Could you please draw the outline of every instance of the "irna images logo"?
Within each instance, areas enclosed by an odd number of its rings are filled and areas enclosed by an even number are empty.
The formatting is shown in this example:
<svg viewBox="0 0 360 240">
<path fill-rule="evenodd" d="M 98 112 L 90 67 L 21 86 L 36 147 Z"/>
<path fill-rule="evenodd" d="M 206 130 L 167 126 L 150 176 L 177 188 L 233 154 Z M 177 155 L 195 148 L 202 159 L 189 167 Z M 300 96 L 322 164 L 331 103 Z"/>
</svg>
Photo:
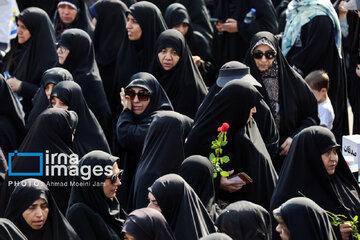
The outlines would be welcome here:
<svg viewBox="0 0 360 240">
<path fill-rule="evenodd" d="M 19 153 L 16 149 L 13 153 L 9 153 L 8 156 L 8 175 L 11 176 L 43 176 L 43 153 Z M 36 158 L 38 161 L 39 166 L 39 170 L 34 172 L 13 172 L 13 161 L 16 156 L 23 158 L 27 158 L 29 157 Z"/>
</svg>

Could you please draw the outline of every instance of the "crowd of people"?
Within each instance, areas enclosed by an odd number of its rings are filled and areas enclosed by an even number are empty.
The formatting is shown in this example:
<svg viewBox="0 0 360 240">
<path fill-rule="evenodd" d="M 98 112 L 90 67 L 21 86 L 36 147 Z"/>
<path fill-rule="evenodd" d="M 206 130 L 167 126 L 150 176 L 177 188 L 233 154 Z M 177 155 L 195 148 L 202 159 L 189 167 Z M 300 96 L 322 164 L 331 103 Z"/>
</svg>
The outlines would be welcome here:
<svg viewBox="0 0 360 240">
<path fill-rule="evenodd" d="M 360 191 L 357 174 L 352 173 L 341 151 L 342 136 L 349 134 L 347 107 L 348 100 L 354 113 L 353 134 L 360 134 L 360 24 L 360 1 L 300 0 L 123 0 L 0 0 L 0 148 L 0 238 L 40 240 L 57 239 L 127 239 L 131 240 L 212 239 L 256 240 L 279 239 L 359 239 Z"/>
</svg>

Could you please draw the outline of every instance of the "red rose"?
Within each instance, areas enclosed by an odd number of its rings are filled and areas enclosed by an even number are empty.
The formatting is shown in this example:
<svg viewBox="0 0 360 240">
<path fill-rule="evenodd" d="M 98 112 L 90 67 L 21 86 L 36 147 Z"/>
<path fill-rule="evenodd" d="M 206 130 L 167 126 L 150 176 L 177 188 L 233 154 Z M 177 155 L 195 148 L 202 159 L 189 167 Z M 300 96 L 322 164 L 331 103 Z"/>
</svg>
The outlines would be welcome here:
<svg viewBox="0 0 360 240">
<path fill-rule="evenodd" d="M 221 127 L 218 127 L 218 132 L 222 131 L 220 132 L 226 132 L 229 128 L 229 124 L 225 122 L 224 122 Z"/>
</svg>

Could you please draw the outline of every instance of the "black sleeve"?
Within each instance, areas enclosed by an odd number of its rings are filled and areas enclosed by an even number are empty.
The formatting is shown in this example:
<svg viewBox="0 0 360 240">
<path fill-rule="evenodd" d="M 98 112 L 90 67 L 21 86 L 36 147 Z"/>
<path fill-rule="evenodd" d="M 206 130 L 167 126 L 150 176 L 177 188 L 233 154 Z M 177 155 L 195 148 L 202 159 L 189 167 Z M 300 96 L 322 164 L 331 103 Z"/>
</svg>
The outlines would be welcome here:
<svg viewBox="0 0 360 240">
<path fill-rule="evenodd" d="M 23 81 L 23 79 L 18 79 L 22 81 L 20 88 L 20 90 L 18 92 L 19 95 L 26 98 L 31 99 L 35 94 L 39 87 L 38 85 L 28 82 Z"/>
</svg>

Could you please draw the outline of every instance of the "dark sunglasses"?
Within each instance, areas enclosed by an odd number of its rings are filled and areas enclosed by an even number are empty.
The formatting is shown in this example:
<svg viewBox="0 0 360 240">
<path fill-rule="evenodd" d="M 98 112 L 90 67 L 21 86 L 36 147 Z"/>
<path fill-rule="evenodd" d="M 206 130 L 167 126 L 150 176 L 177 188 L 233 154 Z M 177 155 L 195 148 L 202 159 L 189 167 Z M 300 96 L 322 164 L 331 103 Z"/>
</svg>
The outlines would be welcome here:
<svg viewBox="0 0 360 240">
<path fill-rule="evenodd" d="M 136 92 L 132 89 L 126 89 L 125 91 L 125 95 L 130 97 L 131 100 L 134 100 L 136 95 L 138 97 L 139 101 L 148 101 L 150 97 L 151 96 L 149 92 L 145 90 L 141 90 L 138 92 Z"/>
<path fill-rule="evenodd" d="M 114 174 L 109 177 L 109 180 L 110 178 L 112 184 L 115 185 L 117 181 L 118 178 L 120 181 L 121 181 L 124 170 L 120 169 L 119 173 L 118 174 Z"/>
<path fill-rule="evenodd" d="M 260 59 L 265 55 L 266 58 L 269 59 L 273 59 L 276 55 L 275 51 L 271 50 L 267 50 L 265 53 L 259 50 L 255 50 L 252 55 L 254 55 L 252 56 L 256 59 Z"/>
</svg>

